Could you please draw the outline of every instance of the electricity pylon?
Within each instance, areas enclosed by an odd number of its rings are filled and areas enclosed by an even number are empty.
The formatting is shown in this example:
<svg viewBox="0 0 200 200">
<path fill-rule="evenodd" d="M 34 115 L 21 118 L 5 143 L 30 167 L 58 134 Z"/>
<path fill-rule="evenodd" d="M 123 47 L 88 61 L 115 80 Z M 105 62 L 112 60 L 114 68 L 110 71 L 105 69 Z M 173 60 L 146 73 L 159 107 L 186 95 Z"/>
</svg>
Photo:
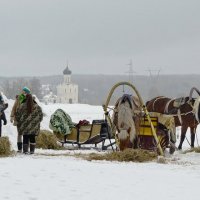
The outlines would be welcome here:
<svg viewBox="0 0 200 200">
<path fill-rule="evenodd" d="M 127 65 L 129 66 L 129 70 L 126 72 L 124 73 L 128 73 L 129 81 L 129 82 L 133 83 L 133 74 L 137 73 L 133 70 L 133 63 L 131 58 L 130 61 Z"/>
</svg>

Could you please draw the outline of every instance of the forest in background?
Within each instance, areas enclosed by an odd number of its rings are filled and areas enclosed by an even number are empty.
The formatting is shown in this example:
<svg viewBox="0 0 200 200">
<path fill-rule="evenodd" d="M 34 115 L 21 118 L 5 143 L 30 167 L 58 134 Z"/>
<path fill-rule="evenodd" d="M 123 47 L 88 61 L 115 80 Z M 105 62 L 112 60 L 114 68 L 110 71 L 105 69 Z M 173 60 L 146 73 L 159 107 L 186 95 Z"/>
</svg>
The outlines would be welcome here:
<svg viewBox="0 0 200 200">
<path fill-rule="evenodd" d="M 128 81 L 132 83 L 138 90 L 144 101 L 146 101 L 156 96 L 167 96 L 173 98 L 177 97 L 188 96 L 191 88 L 194 87 L 200 89 L 200 75 L 171 75 L 149 76 L 141 76 L 135 75 L 131 77 L 124 75 L 79 75 L 73 74 L 71 79 L 73 83 L 78 84 L 79 88 L 79 103 L 84 103 L 94 105 L 102 105 L 106 100 L 110 90 L 114 84 L 123 81 Z M 23 86 L 25 85 L 31 88 L 33 94 L 34 94 L 40 99 L 42 99 L 41 86 L 49 84 L 52 92 L 56 95 L 56 86 L 63 82 L 63 75 L 54 75 L 56 76 L 32 77 L 0 77 L 0 90 L 4 92 L 7 97 L 14 99 L 16 94 L 18 94 Z M 114 103 L 118 97 L 124 93 L 134 93 L 127 87 L 122 87 L 122 86 L 117 89 L 112 98 L 110 102 Z"/>
</svg>

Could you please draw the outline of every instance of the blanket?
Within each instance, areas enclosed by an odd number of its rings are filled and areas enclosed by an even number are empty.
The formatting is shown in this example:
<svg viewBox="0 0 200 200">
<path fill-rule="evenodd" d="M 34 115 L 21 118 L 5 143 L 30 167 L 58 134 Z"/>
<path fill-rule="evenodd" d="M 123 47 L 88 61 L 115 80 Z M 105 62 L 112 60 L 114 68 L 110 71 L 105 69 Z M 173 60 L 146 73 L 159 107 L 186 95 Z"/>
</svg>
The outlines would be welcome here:
<svg viewBox="0 0 200 200">
<path fill-rule="evenodd" d="M 71 129 L 74 127 L 75 127 L 76 124 L 72 122 L 72 120 L 70 116 L 65 112 L 61 109 L 57 109 L 51 116 L 49 124 L 49 128 L 52 130 L 54 131 L 52 132 L 60 133 L 64 135 L 70 134 L 71 133 Z"/>
</svg>

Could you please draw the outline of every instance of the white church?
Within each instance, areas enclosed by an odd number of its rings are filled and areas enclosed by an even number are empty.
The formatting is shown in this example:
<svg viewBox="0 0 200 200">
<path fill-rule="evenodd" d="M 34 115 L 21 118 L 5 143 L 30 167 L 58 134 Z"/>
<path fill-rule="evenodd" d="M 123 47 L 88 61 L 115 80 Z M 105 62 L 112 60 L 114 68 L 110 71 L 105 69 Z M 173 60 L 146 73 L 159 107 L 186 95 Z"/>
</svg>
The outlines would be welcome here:
<svg viewBox="0 0 200 200">
<path fill-rule="evenodd" d="M 78 85 L 71 82 L 71 76 L 72 72 L 69 69 L 68 64 L 66 68 L 63 72 L 64 78 L 64 79 L 63 83 L 57 86 L 57 103 L 70 103 L 68 104 L 78 103 Z"/>
</svg>

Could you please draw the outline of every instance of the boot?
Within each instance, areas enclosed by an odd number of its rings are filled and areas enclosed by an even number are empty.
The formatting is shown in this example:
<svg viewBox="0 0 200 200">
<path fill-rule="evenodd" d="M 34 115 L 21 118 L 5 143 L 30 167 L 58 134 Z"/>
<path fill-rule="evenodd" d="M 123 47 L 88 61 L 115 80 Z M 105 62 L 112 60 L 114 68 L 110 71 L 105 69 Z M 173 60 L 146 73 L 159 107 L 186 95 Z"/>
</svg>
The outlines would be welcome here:
<svg viewBox="0 0 200 200">
<path fill-rule="evenodd" d="M 24 154 L 28 154 L 28 149 L 29 145 L 27 144 L 23 144 L 23 152 Z"/>
<path fill-rule="evenodd" d="M 35 150 L 35 148 L 36 144 L 30 144 L 30 154 L 34 154 Z"/>
<path fill-rule="evenodd" d="M 22 151 L 22 142 L 17 142 L 18 151 L 17 152 L 21 153 Z"/>
</svg>

